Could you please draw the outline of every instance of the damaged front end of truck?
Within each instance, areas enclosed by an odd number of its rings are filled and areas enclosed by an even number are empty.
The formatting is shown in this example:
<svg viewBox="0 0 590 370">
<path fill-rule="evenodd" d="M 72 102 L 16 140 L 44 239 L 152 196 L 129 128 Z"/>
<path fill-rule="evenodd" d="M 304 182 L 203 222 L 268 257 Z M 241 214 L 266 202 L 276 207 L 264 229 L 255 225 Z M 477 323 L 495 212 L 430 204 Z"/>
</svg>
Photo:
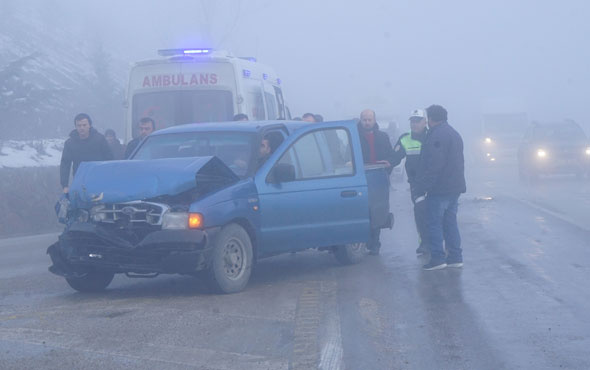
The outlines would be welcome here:
<svg viewBox="0 0 590 370">
<path fill-rule="evenodd" d="M 190 213 L 190 205 L 208 195 L 237 182 L 239 178 L 217 157 L 194 157 L 136 161 L 87 162 L 81 165 L 70 188 L 69 202 L 61 202 L 61 213 L 66 226 L 58 241 L 46 250 L 54 264 L 48 268 L 52 273 L 63 276 L 74 289 L 81 291 L 93 291 L 103 289 L 108 285 L 116 273 L 123 273 L 133 277 L 149 277 L 164 273 L 194 274 L 206 267 L 212 249 L 210 240 L 215 236 L 216 228 L 204 228 L 201 213 Z"/>
</svg>

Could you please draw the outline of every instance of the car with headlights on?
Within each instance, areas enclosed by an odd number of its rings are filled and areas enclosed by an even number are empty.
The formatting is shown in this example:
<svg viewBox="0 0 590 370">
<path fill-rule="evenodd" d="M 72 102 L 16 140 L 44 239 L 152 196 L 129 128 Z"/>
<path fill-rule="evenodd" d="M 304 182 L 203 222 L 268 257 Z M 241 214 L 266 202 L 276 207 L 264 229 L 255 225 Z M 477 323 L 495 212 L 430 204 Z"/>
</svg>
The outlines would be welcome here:
<svg viewBox="0 0 590 370">
<path fill-rule="evenodd" d="M 562 122 L 552 122 L 546 123 L 534 122 L 527 130 L 519 146 L 518 155 L 518 161 L 519 177 L 524 181 L 534 181 L 541 175 L 566 174 L 574 174 L 579 177 L 586 175 L 590 172 L 590 145 L 587 137 L 582 128 L 575 121 L 567 120 Z"/>
</svg>

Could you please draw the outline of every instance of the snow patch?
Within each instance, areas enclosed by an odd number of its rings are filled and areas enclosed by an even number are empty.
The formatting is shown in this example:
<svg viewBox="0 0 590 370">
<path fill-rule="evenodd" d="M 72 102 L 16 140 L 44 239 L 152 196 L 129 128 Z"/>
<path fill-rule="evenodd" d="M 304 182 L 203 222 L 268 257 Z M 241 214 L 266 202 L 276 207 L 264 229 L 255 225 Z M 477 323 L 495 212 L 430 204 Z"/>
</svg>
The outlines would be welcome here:
<svg viewBox="0 0 590 370">
<path fill-rule="evenodd" d="M 21 141 L 11 140 L 0 142 L 0 168 L 44 167 L 59 166 L 64 145 L 65 140 L 61 139 L 45 139 L 43 140 L 33 140 Z"/>
</svg>

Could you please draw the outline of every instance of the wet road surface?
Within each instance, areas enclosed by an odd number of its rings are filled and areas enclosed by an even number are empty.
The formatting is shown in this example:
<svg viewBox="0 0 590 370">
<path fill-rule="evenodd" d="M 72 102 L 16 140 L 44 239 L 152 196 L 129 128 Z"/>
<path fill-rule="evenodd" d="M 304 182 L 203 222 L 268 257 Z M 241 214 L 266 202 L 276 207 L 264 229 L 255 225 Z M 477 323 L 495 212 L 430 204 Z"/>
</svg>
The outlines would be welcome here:
<svg viewBox="0 0 590 370">
<path fill-rule="evenodd" d="M 0 240 L 0 369 L 10 369 L 272 369 L 590 369 L 590 343 L 590 222 L 587 216 L 588 182 L 555 178 L 532 189 L 515 185 L 509 178 L 492 182 L 488 173 L 471 173 L 471 190 L 460 199 L 460 218 L 465 264 L 464 268 L 425 272 L 420 269 L 425 260 L 416 256 L 417 238 L 410 211 L 409 194 L 405 185 L 395 185 L 391 203 L 397 219 L 393 230 L 382 233 L 383 250 L 380 256 L 368 256 L 361 264 L 341 267 L 329 253 L 311 251 L 261 260 L 245 292 L 231 295 L 211 295 L 200 281 L 190 277 L 166 276 L 144 280 L 117 276 L 106 292 L 98 294 L 75 293 L 62 279 L 47 272 L 49 260 L 44 251 L 57 235 Z"/>
</svg>

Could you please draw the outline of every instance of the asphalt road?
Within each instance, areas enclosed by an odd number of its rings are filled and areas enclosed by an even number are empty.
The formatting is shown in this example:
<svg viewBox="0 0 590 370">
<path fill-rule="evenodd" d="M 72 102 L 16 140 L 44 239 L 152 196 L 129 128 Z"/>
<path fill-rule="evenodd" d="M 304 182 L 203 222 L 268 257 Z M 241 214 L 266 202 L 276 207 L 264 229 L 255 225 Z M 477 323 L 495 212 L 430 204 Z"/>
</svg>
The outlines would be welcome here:
<svg viewBox="0 0 590 370">
<path fill-rule="evenodd" d="M 49 261 L 44 249 L 56 239 L 56 234 L 0 240 L 0 368 L 5 369 L 421 369 L 590 369 L 590 324 L 590 222 L 588 216 L 590 183 L 568 178 L 551 179 L 533 187 L 522 187 L 511 178 L 487 170 L 468 173 L 470 191 L 461 198 L 460 217 L 465 263 L 464 268 L 425 272 L 420 269 L 425 261 L 414 254 L 417 238 L 410 211 L 409 193 L 404 185 L 397 185 L 391 200 L 397 221 L 393 230 L 382 233 L 383 248 L 381 256 L 370 256 L 356 266 L 339 266 L 331 254 L 313 251 L 281 256 L 261 261 L 245 292 L 231 295 L 211 295 L 199 281 L 191 277 L 169 276 L 141 280 L 117 276 L 107 291 L 99 294 L 83 294 L 72 291 L 64 280 L 47 272 Z"/>
</svg>

